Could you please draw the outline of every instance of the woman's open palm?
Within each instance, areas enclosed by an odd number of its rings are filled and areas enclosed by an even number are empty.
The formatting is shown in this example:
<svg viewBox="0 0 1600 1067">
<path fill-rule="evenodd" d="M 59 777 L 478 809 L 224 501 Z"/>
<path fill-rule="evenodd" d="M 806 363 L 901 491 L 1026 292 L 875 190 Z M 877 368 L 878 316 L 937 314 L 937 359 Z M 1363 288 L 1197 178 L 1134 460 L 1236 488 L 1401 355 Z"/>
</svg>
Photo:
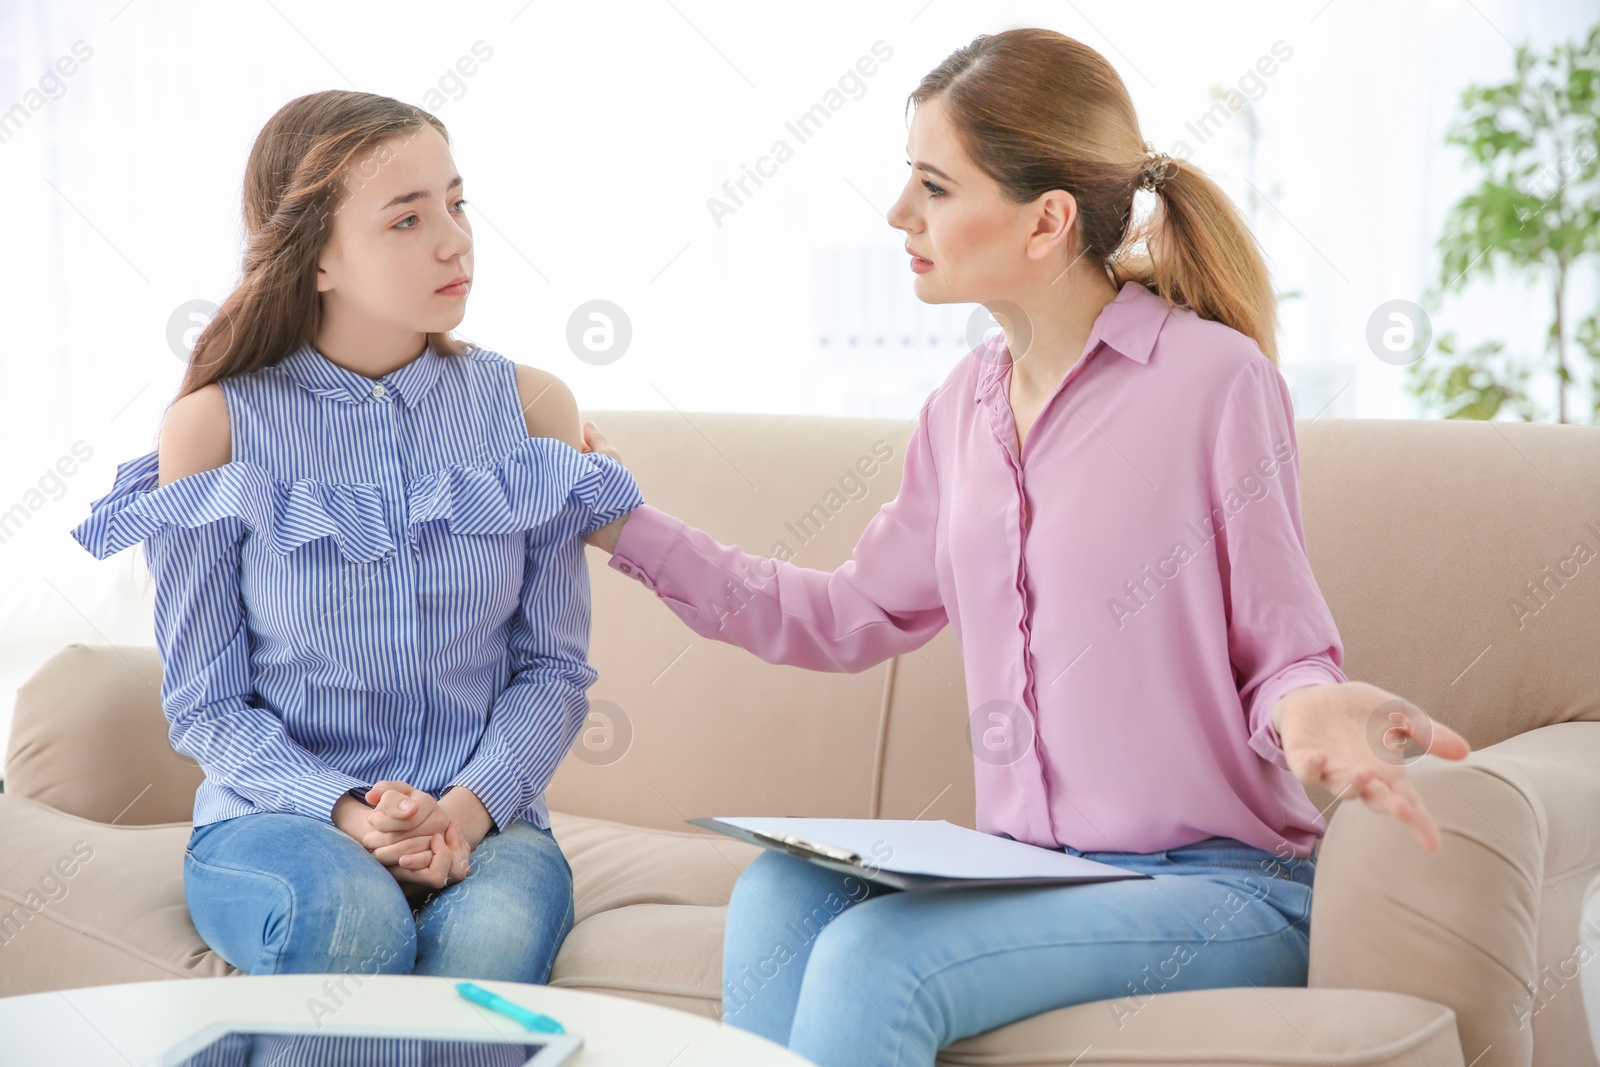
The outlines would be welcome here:
<svg viewBox="0 0 1600 1067">
<path fill-rule="evenodd" d="M 1440 843 L 1439 830 L 1405 771 L 1409 760 L 1401 754 L 1412 739 L 1429 755 L 1447 759 L 1463 759 L 1471 753 L 1470 745 L 1459 733 L 1427 716 L 1416 705 L 1367 682 L 1304 686 L 1284 694 L 1281 739 L 1289 767 L 1304 785 L 1321 784 L 1337 794 L 1350 793 L 1363 799 L 1373 811 L 1394 815 L 1411 827 L 1424 851 L 1436 851 Z"/>
</svg>

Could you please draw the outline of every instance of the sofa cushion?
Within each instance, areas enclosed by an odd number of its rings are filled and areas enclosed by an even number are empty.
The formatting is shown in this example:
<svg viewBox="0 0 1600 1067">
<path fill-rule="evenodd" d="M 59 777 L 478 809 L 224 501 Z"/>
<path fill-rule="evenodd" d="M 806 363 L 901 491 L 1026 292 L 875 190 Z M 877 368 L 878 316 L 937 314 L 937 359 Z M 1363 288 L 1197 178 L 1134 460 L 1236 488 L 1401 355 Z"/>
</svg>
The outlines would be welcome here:
<svg viewBox="0 0 1600 1067">
<path fill-rule="evenodd" d="M 634 826 L 552 810 L 552 830 L 573 870 L 576 911 L 575 926 L 598 914 L 640 904 L 722 907 L 728 903 L 739 874 L 764 850 L 717 833 L 690 828 L 682 832 Z"/>
<path fill-rule="evenodd" d="M 719 1020 L 721 1016 L 722 945 L 727 906 L 647 904 L 642 903 L 596 914 L 576 925 L 564 941 L 551 972 L 550 985 L 637 999 Z"/>
<path fill-rule="evenodd" d="M 204 944 L 187 915 L 181 870 L 190 824 L 128 827 L 95 823 L 20 797 L 0 796 L 0 844 L 8 861 L 0 867 L 1 996 L 113 983 L 238 974 Z M 1462 1067 L 1453 1013 L 1430 1002 L 1399 994 L 1355 990 L 1262 988 L 1193 991 L 1152 996 L 1131 1016 L 1114 1014 L 1106 1001 L 1054 1011 L 957 1043 L 939 1056 L 946 1066 L 1094 1064 L 1365 1064 L 1401 1067 Z M 634 827 L 555 812 L 552 825 L 573 870 L 578 917 L 555 962 L 550 984 L 642 1000 L 719 1019 L 722 939 L 727 903 L 739 874 L 761 850 L 724 837 Z"/>
<path fill-rule="evenodd" d="M 1429 1000 L 1364 990 L 1260 987 L 1165 993 L 1130 1007 L 1127 1001 L 1101 1001 L 1051 1012 L 956 1043 L 938 1057 L 944 1067 L 1048 1067 L 1093 1064 L 1338 1064 L 1391 1067 L 1462 1067 L 1454 1012 Z M 573 871 L 579 916 L 555 963 L 550 984 L 645 1000 L 717 1019 L 721 1014 L 722 941 L 728 902 L 738 875 L 761 850 L 719 835 L 642 828 L 553 811 L 552 824 Z"/>
<path fill-rule="evenodd" d="M 1447 1007 L 1415 997 L 1369 990 L 1262 986 L 1167 992 L 1146 998 L 1129 1012 L 1128 1001 L 1099 1001 L 1055 1010 L 952 1044 L 937 1056 L 938 1067 L 1087 1067 L 1109 1063 L 1125 1067 L 1195 1067 L 1220 1064 L 1325 1067 L 1463 1067 L 1453 1011 Z"/>
<path fill-rule="evenodd" d="M 0 796 L 5 862 L 0 868 L 0 939 L 7 965 L 0 969 L 0 995 L 165 978 L 225 976 L 240 973 L 209 949 L 191 923 L 184 894 L 181 863 L 192 825 L 116 826 L 79 818 L 23 797 Z M 576 924 L 556 962 L 551 983 L 618 992 L 713 1016 L 720 1008 L 721 936 L 726 905 L 739 872 L 762 850 L 718 835 L 637 828 L 553 812 L 551 824 L 575 874 Z"/>
<path fill-rule="evenodd" d="M 738 876 L 762 849 L 718 834 L 695 830 L 675 831 L 638 827 L 552 811 L 552 828 L 573 870 L 577 918 L 553 966 L 550 984 L 636 998 L 715 1018 L 720 1018 L 723 931 L 727 904 Z"/>
</svg>

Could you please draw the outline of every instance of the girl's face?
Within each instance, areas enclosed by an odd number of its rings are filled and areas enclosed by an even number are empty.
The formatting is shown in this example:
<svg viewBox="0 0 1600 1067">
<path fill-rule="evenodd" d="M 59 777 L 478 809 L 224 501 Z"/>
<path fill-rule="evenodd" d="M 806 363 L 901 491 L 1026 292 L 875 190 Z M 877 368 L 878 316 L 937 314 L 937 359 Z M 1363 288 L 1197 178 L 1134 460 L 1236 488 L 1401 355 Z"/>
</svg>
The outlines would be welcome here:
<svg viewBox="0 0 1600 1067">
<path fill-rule="evenodd" d="M 419 130 L 388 140 L 348 169 L 345 196 L 333 215 L 333 233 L 319 260 L 318 281 L 325 319 L 340 321 L 339 331 L 380 335 L 393 332 L 442 333 L 457 327 L 464 317 L 473 264 L 471 225 L 464 212 L 463 181 L 456 170 L 446 140 L 429 124 Z M 450 288 L 451 283 L 465 277 L 468 283 Z"/>
<path fill-rule="evenodd" d="M 1053 190 L 1028 203 L 1017 204 L 1004 199 L 999 184 L 972 163 L 947 115 L 942 98 L 934 97 L 921 103 L 913 113 L 907 145 L 911 173 L 906 186 L 886 217 L 891 226 L 905 233 L 917 297 L 927 303 L 986 303 L 1017 301 L 1032 288 L 1053 283 L 1068 267 L 1076 217 L 1075 200 L 1065 191 Z"/>
</svg>

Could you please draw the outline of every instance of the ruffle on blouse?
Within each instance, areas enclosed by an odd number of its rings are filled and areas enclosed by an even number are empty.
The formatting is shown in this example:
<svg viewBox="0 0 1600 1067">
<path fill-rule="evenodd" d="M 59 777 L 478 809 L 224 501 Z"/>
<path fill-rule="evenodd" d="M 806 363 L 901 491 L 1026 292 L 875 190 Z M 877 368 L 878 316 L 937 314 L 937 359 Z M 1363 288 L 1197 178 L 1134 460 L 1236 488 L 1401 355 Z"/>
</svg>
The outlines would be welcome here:
<svg viewBox="0 0 1600 1067">
<path fill-rule="evenodd" d="M 408 494 L 408 535 L 413 545 L 418 544 L 420 524 L 442 520 L 453 534 L 503 534 L 534 528 L 552 520 L 574 495 L 587 510 L 585 530 L 609 520 L 634 505 L 635 488 L 630 472 L 614 458 L 598 453 L 582 453 L 558 439 L 532 436 L 522 439 L 491 466 L 452 464 L 413 481 Z"/>
<path fill-rule="evenodd" d="M 354 562 L 372 562 L 389 554 L 395 546 L 388 532 L 379 486 L 362 483 L 331 483 L 304 478 L 285 485 L 257 464 L 237 460 L 157 487 L 158 455 L 156 450 L 118 465 L 110 492 L 92 503 L 90 517 L 71 531 L 74 538 L 100 560 L 150 536 L 165 525 L 195 528 L 234 516 L 284 556 L 300 546 L 323 537 L 334 537 L 342 555 Z"/>
</svg>

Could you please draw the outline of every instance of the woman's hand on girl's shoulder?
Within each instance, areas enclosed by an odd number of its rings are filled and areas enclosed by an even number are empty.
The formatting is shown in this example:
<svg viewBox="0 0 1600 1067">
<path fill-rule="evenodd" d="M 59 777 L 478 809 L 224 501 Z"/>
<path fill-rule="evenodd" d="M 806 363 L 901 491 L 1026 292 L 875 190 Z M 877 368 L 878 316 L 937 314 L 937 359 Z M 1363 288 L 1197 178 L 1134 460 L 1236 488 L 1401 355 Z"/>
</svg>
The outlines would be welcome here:
<svg viewBox="0 0 1600 1067">
<path fill-rule="evenodd" d="M 609 554 L 614 554 L 621 529 L 631 514 L 629 511 L 585 536 L 586 543 L 602 549 Z M 586 453 L 600 453 L 621 462 L 620 454 L 611 445 L 595 424 L 591 421 L 586 421 L 583 425 L 583 443 L 580 451 Z"/>
<path fill-rule="evenodd" d="M 620 455 L 592 420 L 583 422 L 582 433 L 582 445 L 579 450 L 584 453 L 600 453 L 622 462 Z"/>
</svg>

